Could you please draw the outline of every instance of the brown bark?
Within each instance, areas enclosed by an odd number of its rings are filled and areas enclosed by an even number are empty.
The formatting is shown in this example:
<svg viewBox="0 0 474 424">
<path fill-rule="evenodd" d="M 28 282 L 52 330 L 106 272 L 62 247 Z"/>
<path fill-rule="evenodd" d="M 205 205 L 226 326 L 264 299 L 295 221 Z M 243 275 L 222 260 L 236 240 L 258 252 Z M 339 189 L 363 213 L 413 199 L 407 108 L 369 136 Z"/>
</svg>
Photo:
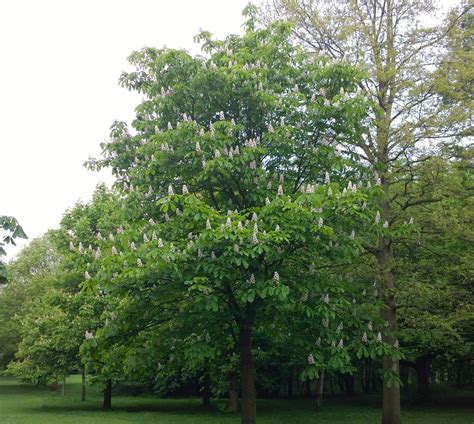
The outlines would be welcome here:
<svg viewBox="0 0 474 424">
<path fill-rule="evenodd" d="M 208 375 L 207 371 L 204 377 L 202 392 L 202 403 L 203 407 L 209 407 L 210 405 L 211 391 L 211 382 L 209 374 Z"/>
<path fill-rule="evenodd" d="M 324 384 L 324 377 L 325 371 L 323 370 L 322 369 L 319 377 L 317 381 L 316 401 L 316 405 L 315 407 L 316 411 L 320 411 L 322 407 L 323 398 Z"/>
<path fill-rule="evenodd" d="M 103 409 L 106 410 L 110 410 L 112 407 L 112 381 L 108 380 L 106 384 L 106 386 L 103 392 Z"/>
<path fill-rule="evenodd" d="M 235 372 L 231 372 L 229 375 L 229 390 L 228 397 L 229 395 L 228 404 L 228 410 L 232 412 L 237 412 L 238 410 L 238 397 L 239 393 L 238 388 L 238 374 Z"/>
<path fill-rule="evenodd" d="M 241 411 L 241 424 L 256 424 L 256 399 L 254 375 L 254 366 L 252 352 L 252 334 L 250 325 L 245 324 L 241 326 L 239 334 L 241 373 L 241 390 L 242 394 Z"/>
</svg>

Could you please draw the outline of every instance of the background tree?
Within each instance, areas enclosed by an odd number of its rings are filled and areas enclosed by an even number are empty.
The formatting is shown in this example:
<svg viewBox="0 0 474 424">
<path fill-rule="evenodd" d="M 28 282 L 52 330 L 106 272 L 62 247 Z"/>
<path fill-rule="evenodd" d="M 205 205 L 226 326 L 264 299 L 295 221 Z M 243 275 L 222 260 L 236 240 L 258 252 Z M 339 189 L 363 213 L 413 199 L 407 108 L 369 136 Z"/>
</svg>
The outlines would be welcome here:
<svg viewBox="0 0 474 424">
<path fill-rule="evenodd" d="M 419 147 L 462 134 L 469 122 L 464 121 L 465 114 L 452 115 L 446 113 L 446 109 L 436 91 L 436 67 L 440 66 L 441 54 L 446 40 L 462 17 L 472 10 L 472 5 L 467 5 L 452 16 L 447 25 L 421 26 L 420 21 L 436 11 L 434 1 L 417 1 L 391 0 L 384 2 L 373 0 L 363 1 L 351 0 L 334 3 L 316 0 L 303 1 L 287 0 L 268 1 L 267 15 L 270 20 L 283 17 L 294 23 L 294 34 L 296 41 L 312 51 L 318 52 L 339 61 L 352 63 L 366 70 L 368 76 L 360 85 L 361 90 L 372 102 L 373 127 L 352 145 L 336 142 L 347 150 L 360 152 L 362 160 L 379 174 L 384 194 L 379 203 L 382 221 L 392 227 L 399 222 L 401 212 L 413 206 L 431 202 L 435 200 L 416 191 L 414 176 L 404 180 L 406 201 L 400 208 L 394 201 L 399 194 L 391 188 L 404 175 L 427 156 Z M 393 251 L 394 233 L 380 235 L 377 244 L 368 248 L 377 258 L 380 280 L 380 295 L 385 304 L 382 312 L 384 319 L 388 321 L 390 334 L 385 334 L 385 339 L 390 343 L 395 343 L 392 335 L 397 332 L 396 305 L 395 300 L 397 289 Z M 383 424 L 397 424 L 401 422 L 399 386 L 385 384 L 383 399 Z M 383 370 L 398 372 L 398 362 L 386 357 Z"/>
<path fill-rule="evenodd" d="M 22 228 L 14 217 L 8 216 L 0 215 L 0 234 L 1 238 L 0 243 L 0 257 L 7 255 L 4 247 L 6 244 L 10 244 L 15 245 L 15 238 L 22 238 L 26 239 L 27 237 L 25 233 Z M 7 278 L 7 272 L 5 264 L 0 259 L 0 283 L 6 282 Z"/>
</svg>

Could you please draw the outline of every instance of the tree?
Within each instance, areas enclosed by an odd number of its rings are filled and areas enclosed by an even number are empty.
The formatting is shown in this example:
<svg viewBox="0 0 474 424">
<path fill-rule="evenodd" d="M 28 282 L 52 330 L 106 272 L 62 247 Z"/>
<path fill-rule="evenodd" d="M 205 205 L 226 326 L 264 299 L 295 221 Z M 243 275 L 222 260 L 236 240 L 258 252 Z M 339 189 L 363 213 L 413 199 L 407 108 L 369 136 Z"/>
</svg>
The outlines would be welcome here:
<svg viewBox="0 0 474 424">
<path fill-rule="evenodd" d="M 346 357 L 344 341 L 339 337 L 336 311 L 325 306 L 334 301 L 349 306 L 343 278 L 331 278 L 325 286 L 311 272 L 313 267 L 322 270 L 357 257 L 361 248 L 354 230 L 362 227 L 370 231 L 376 212 L 365 206 L 380 195 L 377 178 L 365 168 L 358 166 L 353 154 L 343 155 L 328 142 L 334 139 L 353 145 L 365 130 L 367 105 L 357 91 L 362 76 L 348 64 L 334 64 L 296 48 L 289 41 L 291 27 L 281 21 L 259 29 L 255 7 L 246 8 L 248 18 L 244 37 L 231 36 L 222 41 L 214 41 L 206 31 L 197 36 L 209 58 L 192 57 L 184 51 L 146 48 L 129 56 L 137 71 L 122 74 L 121 84 L 147 97 L 136 109 L 135 134 L 131 134 L 124 122 L 112 125 L 111 142 L 103 144 L 104 159 L 89 161 L 90 168 L 110 167 L 116 178 L 115 186 L 123 197 L 126 222 L 107 238 L 101 236 L 88 272 L 91 276 L 85 287 L 112 293 L 126 303 L 149 304 L 149 309 L 142 308 L 138 328 L 156 325 L 188 314 L 205 327 L 215 320 L 230 329 L 239 353 L 242 399 L 242 423 L 255 423 L 256 417 L 253 344 L 255 332 L 265 314 L 275 308 L 299 304 L 304 292 L 319 300 L 306 309 L 310 315 L 332 323 L 321 332 L 323 344 L 339 357 Z M 384 354 L 394 348 L 382 343 Z M 373 180 L 375 189 L 364 188 Z"/>
<path fill-rule="evenodd" d="M 27 237 L 24 231 L 15 218 L 11 216 L 0 215 L 0 234 L 2 238 L 0 242 L 0 258 L 6 255 L 6 252 L 4 248 L 5 244 L 10 244 L 15 245 L 15 238 L 22 238 L 26 239 Z M 5 264 L 0 260 L 0 283 L 6 282 L 7 278 L 7 272 Z"/>
<path fill-rule="evenodd" d="M 8 265 L 9 281 L 0 294 L 0 336 L 0 369 L 4 369 L 13 358 L 21 338 L 21 321 L 30 310 L 35 301 L 45 292 L 50 285 L 57 263 L 57 257 L 53 242 L 53 233 L 49 232 L 44 236 L 34 240 L 20 252 L 17 258 Z"/>
<path fill-rule="evenodd" d="M 406 209 L 436 200 L 412 190 L 416 179 L 412 172 L 408 178 L 402 179 L 419 161 L 423 161 L 427 156 L 420 146 L 460 135 L 466 126 L 461 113 L 456 120 L 446 110 L 435 90 L 435 68 L 439 63 L 444 42 L 459 20 L 472 9 L 472 5 L 468 5 L 453 17 L 446 26 L 422 26 L 419 22 L 421 17 L 434 13 L 435 5 L 433 1 L 416 1 L 392 0 L 381 2 L 374 0 L 363 1 L 351 0 L 334 3 L 317 0 L 302 1 L 288 0 L 268 1 L 267 17 L 271 19 L 284 17 L 295 23 L 293 34 L 297 41 L 311 51 L 319 52 L 335 60 L 355 64 L 366 70 L 367 76 L 360 84 L 361 91 L 371 100 L 373 126 L 353 144 L 337 142 L 342 148 L 352 152 L 357 151 L 364 162 L 378 172 L 384 195 L 379 201 L 382 221 L 392 228 L 396 225 Z M 395 299 L 397 288 L 394 272 L 393 242 L 397 234 L 388 232 L 380 235 L 376 245 L 366 247 L 376 257 L 381 288 L 380 295 L 385 304 L 381 315 L 390 324 L 384 337 L 392 345 L 397 330 L 396 307 Z M 383 398 L 383 424 L 399 424 L 401 419 L 399 386 L 385 383 Z M 405 189 L 405 202 L 399 206 L 396 202 L 399 194 L 392 186 L 403 182 Z M 399 371 L 398 361 L 386 358 L 383 364 L 385 372 Z"/>
</svg>

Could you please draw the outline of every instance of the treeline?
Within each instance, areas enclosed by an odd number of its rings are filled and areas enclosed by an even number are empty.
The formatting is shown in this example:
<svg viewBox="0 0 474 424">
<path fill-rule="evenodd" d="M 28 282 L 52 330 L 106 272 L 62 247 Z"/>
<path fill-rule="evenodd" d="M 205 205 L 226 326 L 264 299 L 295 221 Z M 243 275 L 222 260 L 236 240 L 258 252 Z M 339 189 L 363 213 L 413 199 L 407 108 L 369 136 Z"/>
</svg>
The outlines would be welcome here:
<svg viewBox="0 0 474 424">
<path fill-rule="evenodd" d="M 122 74 L 120 84 L 143 95 L 130 129 L 125 122 L 114 122 L 101 158 L 86 163 L 92 169 L 110 168 L 116 181 L 110 190 L 100 185 L 89 203 L 81 203 L 65 213 L 60 228 L 31 243 L 9 267 L 10 281 L 0 296 L 0 365 L 19 377 L 42 385 L 62 381 L 72 373 L 79 373 L 104 389 L 104 408 L 111 408 L 113 388 L 130 382 L 161 394 L 200 393 L 206 405 L 212 396 L 228 396 L 230 410 L 241 408 L 242 423 L 256 422 L 256 396 L 316 396 L 316 407 L 321 408 L 323 392 L 383 392 L 383 423 L 399 423 L 400 389 L 416 379 L 419 400 L 429 400 L 431 383 L 472 385 L 472 186 L 472 149 L 465 141 L 472 130 L 466 108 L 468 96 L 456 96 L 442 80 L 447 70 L 456 74 L 460 85 L 465 77 L 453 57 L 465 59 L 467 48 L 459 39 L 460 32 L 473 30 L 468 8 L 461 9 L 438 28 L 412 35 L 411 50 L 396 50 L 394 20 L 403 26 L 405 1 L 370 13 L 353 2 L 340 2 L 337 13 L 321 16 L 320 25 L 330 25 L 329 17 L 336 16 L 356 32 L 346 39 L 347 56 L 308 48 L 300 31 L 308 25 L 298 21 L 297 2 L 272 2 L 290 23 L 278 19 L 262 26 L 256 7 L 246 8 L 245 34 L 215 41 L 207 31 L 197 35 L 207 57 L 193 57 L 181 50 L 146 48 L 129 56 L 135 71 Z M 443 49 L 436 68 L 425 56 L 435 44 Z M 378 31 L 386 36 L 372 40 L 370 19 L 386 23 Z M 355 47 L 365 50 L 366 60 L 348 64 L 347 57 L 357 58 Z M 348 22 L 347 9 L 354 8 L 356 22 Z M 316 31 L 313 45 L 327 46 Z M 433 36 L 433 44 L 416 44 Z"/>
</svg>

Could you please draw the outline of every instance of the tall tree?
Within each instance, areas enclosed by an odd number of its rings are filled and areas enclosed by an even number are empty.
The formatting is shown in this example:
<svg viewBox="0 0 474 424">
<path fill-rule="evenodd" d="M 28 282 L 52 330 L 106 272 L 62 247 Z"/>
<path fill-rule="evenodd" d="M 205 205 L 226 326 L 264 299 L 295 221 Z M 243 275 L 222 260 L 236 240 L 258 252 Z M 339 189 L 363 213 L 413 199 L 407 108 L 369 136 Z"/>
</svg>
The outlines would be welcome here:
<svg viewBox="0 0 474 424">
<path fill-rule="evenodd" d="M 175 310 L 175 317 L 201 309 L 193 317 L 203 323 L 217 320 L 232 329 L 240 357 L 242 400 L 242 423 L 253 424 L 256 420 L 256 404 L 253 349 L 255 332 L 265 310 L 271 311 L 281 304 L 297 305 L 304 293 L 314 299 L 305 309 L 308 316 L 322 318 L 321 343 L 340 358 L 344 357 L 345 348 L 337 315 L 339 301 L 348 306 L 343 275 L 333 276 L 325 285 L 311 271 L 312 267 L 323 270 L 340 262 L 348 262 L 361 251 L 355 228 L 371 228 L 375 212 L 365 206 L 381 193 L 380 187 L 367 188 L 367 183 L 378 183 L 372 172 L 358 166 L 352 155 L 345 155 L 329 144 L 333 137 L 352 145 L 360 137 L 366 123 L 366 103 L 356 90 L 362 76 L 347 64 L 331 64 L 293 46 L 289 40 L 291 28 L 287 23 L 277 22 L 263 28 L 259 27 L 255 7 L 248 7 L 245 36 L 230 36 L 222 41 L 214 40 L 205 31 L 199 37 L 209 58 L 193 57 L 183 51 L 147 48 L 131 54 L 130 61 L 137 69 L 122 76 L 122 84 L 147 96 L 138 107 L 132 135 L 125 123 L 114 123 L 110 142 L 103 145 L 104 159 L 88 162 L 92 168 L 110 167 L 117 178 L 115 186 L 122 193 L 127 221 L 107 238 L 100 237 L 89 271 L 88 287 L 121 294 L 126 303 L 144 300 L 154 305 L 140 314 L 156 320 Z"/>
<path fill-rule="evenodd" d="M 15 217 L 9 216 L 0 215 L 0 258 L 6 255 L 5 245 L 10 244 L 15 245 L 15 238 L 22 238 L 26 239 L 27 237 L 23 229 L 19 224 Z M 5 264 L 1 259 L 0 262 L 0 283 L 6 282 L 7 278 L 7 272 Z"/>
<path fill-rule="evenodd" d="M 435 1 L 407 0 L 350 0 L 334 2 L 319 0 L 272 0 L 267 3 L 267 15 L 270 20 L 283 17 L 293 22 L 295 39 L 309 49 L 330 57 L 335 60 L 354 64 L 366 70 L 368 77 L 359 85 L 362 91 L 372 103 L 373 127 L 352 145 L 336 142 L 348 151 L 360 151 L 361 158 L 379 174 L 384 194 L 378 204 L 382 220 L 391 228 L 396 228 L 400 215 L 411 207 L 436 200 L 413 186 L 416 178 L 413 172 L 406 173 L 426 157 L 421 147 L 459 135 L 465 128 L 466 122 L 449 116 L 435 89 L 435 69 L 439 64 L 445 41 L 461 18 L 472 10 L 472 5 L 467 5 L 456 13 L 445 26 L 435 20 L 432 26 L 422 25 L 421 20 L 428 22 L 427 18 L 434 15 L 436 8 Z M 377 258 L 381 290 L 380 295 L 384 302 L 382 314 L 388 325 L 385 339 L 393 344 L 397 327 L 395 295 L 397 288 L 394 273 L 393 243 L 396 232 L 380 234 L 377 245 L 367 247 Z M 399 386 L 385 383 L 383 390 L 383 424 L 399 424 L 401 419 Z M 399 372 L 399 362 L 388 357 L 383 360 L 384 372 Z M 403 203 L 397 204 L 399 193 L 391 188 L 396 183 L 403 183 L 405 188 Z"/>
</svg>

